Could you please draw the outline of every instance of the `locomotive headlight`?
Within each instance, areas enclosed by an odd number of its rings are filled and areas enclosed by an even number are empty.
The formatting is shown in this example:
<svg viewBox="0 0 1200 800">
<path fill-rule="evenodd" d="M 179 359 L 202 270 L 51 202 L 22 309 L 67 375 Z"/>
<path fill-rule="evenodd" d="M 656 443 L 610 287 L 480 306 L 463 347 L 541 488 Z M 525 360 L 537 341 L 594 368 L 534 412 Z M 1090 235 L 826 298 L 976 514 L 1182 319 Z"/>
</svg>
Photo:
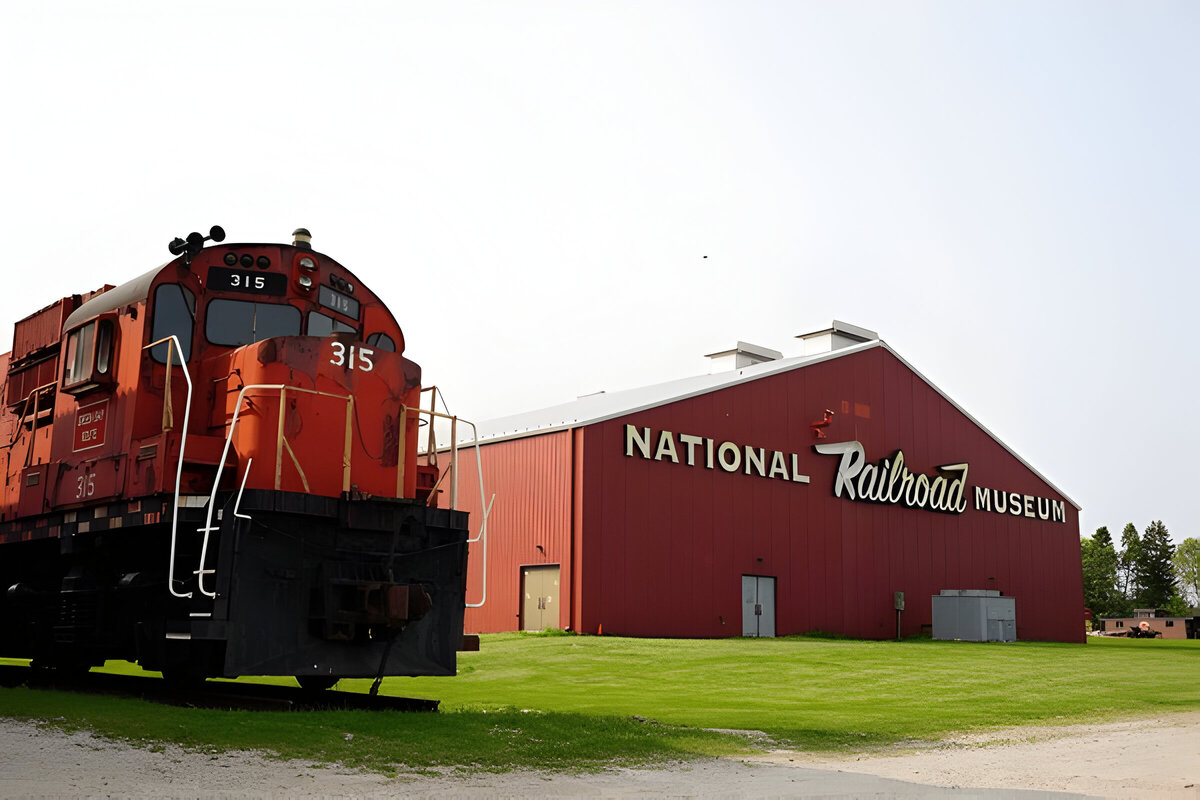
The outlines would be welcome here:
<svg viewBox="0 0 1200 800">
<path fill-rule="evenodd" d="M 313 282 L 310 276 L 306 275 L 302 275 L 298 277 L 298 282 L 301 287 L 307 290 L 311 290 Z"/>
<path fill-rule="evenodd" d="M 310 271 L 314 271 L 316 268 L 316 263 L 314 259 L 307 256 L 305 256 L 299 259 L 298 264 L 301 268 Z M 311 280 L 308 284 L 311 285 Z"/>
</svg>

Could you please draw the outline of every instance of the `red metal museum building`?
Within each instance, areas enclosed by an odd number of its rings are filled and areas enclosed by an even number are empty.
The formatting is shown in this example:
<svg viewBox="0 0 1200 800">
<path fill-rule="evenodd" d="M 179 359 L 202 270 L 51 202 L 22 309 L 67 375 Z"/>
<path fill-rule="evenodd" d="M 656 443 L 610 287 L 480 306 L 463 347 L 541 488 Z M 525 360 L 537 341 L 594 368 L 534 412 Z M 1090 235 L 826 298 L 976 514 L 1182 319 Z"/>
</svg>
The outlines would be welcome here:
<svg viewBox="0 0 1200 800">
<path fill-rule="evenodd" d="M 1017 639 L 1083 642 L 1082 593 L 1078 506 L 871 332 L 836 321 L 832 328 L 804 336 L 806 355 L 793 358 L 746 344 L 713 356 L 728 362 L 726 371 L 633 390 L 587 396 L 560 406 L 485 423 L 479 431 L 487 495 L 496 494 L 488 525 L 486 561 L 481 542 L 471 545 L 467 602 L 487 601 L 466 613 L 466 630 L 472 633 L 555 627 L 589 633 L 663 637 L 778 635 L 818 630 L 867 639 L 896 636 L 895 592 L 904 592 L 903 634 L 930 629 L 932 596 L 945 589 L 992 590 L 1015 599 Z M 480 498 L 471 468 L 461 471 L 460 498 Z"/>
</svg>

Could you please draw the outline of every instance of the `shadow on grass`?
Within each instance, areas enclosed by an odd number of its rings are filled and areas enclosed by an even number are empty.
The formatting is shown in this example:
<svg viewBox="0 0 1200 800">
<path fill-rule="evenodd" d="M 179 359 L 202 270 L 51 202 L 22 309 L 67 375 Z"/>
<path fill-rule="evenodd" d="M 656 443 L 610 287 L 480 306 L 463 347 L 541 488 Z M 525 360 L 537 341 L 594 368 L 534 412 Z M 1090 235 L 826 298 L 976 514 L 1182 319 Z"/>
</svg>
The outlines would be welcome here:
<svg viewBox="0 0 1200 800">
<path fill-rule="evenodd" d="M 87 730 L 104 737 L 152 748 L 163 743 L 208 753 L 238 750 L 256 750 L 269 757 L 338 763 L 378 772 L 474 771 L 503 772 L 521 768 L 566 772 L 592 772 L 614 767 L 646 767 L 713 756 L 747 754 L 760 751 L 741 737 L 694 728 L 624 717 L 542 712 L 517 709 L 465 710 L 437 714 L 370 711 L 302 711 L 260 712 L 166 707 L 140 700 L 18 688 L 0 690 L 0 716 L 30 720 L 64 730 Z"/>
</svg>

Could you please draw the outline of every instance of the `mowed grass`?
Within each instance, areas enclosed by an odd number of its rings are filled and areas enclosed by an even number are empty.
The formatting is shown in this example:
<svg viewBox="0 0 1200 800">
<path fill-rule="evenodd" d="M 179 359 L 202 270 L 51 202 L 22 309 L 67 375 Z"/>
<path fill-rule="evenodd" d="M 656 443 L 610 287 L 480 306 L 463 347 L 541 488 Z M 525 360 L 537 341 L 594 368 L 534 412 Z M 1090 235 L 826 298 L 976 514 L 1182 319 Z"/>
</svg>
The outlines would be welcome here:
<svg viewBox="0 0 1200 800">
<path fill-rule="evenodd" d="M 481 652 L 460 654 L 458 678 L 388 678 L 382 693 L 442 700 L 440 714 L 364 712 L 249 712 L 167 708 L 133 700 L 20 689 L 0 689 L 0 716 L 38 719 L 136 741 L 171 742 L 198 749 L 252 748 L 278 754 L 384 770 L 464 767 L 491 770 L 532 767 L 581 770 L 748 752 L 754 740 L 707 731 L 711 729 L 761 730 L 781 745 L 816 750 L 871 748 L 908 740 L 935 740 L 953 732 L 993 727 L 1075 723 L 1200 709 L 1200 641 L 1089 639 L 1087 644 L 980 644 L 930 641 L 874 642 L 798 637 L 774 639 L 664 640 L 559 635 L 485 635 Z M 339 689 L 367 691 L 369 680 L 343 681 Z M 137 671 L 136 666 L 109 663 L 112 671 Z"/>
<path fill-rule="evenodd" d="M 485 638 L 483 651 L 460 656 L 460 676 L 447 684 L 424 678 L 407 679 L 400 694 L 439 698 L 446 710 L 495 708 L 497 703 L 556 712 L 642 716 L 673 725 L 761 731 L 797 747 L 820 749 L 941 737 L 954 731 L 1031 724 L 1062 724 L 1200 708 L 1200 641 L 1089 639 L 1087 644 L 935 642 L 927 639 L 882 642 L 791 637 L 772 639 L 670 640 L 506 634 Z"/>
</svg>

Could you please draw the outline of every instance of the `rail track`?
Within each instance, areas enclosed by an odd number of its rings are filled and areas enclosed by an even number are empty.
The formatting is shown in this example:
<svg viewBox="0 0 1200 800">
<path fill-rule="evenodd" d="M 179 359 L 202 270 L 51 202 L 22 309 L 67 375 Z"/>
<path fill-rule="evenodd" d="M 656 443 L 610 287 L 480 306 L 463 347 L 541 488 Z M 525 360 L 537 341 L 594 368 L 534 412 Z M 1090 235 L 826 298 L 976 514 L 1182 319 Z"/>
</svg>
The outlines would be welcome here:
<svg viewBox="0 0 1200 800">
<path fill-rule="evenodd" d="M 166 705 L 201 708 L 276 711 L 350 710 L 436 712 L 440 701 L 386 696 L 372 696 L 362 693 L 339 691 L 333 689 L 316 691 L 293 687 L 212 680 L 191 684 L 178 684 L 158 678 L 90 672 L 73 674 L 20 666 L 0 665 L 0 687 L 26 686 L 35 689 L 137 698 Z"/>
</svg>

